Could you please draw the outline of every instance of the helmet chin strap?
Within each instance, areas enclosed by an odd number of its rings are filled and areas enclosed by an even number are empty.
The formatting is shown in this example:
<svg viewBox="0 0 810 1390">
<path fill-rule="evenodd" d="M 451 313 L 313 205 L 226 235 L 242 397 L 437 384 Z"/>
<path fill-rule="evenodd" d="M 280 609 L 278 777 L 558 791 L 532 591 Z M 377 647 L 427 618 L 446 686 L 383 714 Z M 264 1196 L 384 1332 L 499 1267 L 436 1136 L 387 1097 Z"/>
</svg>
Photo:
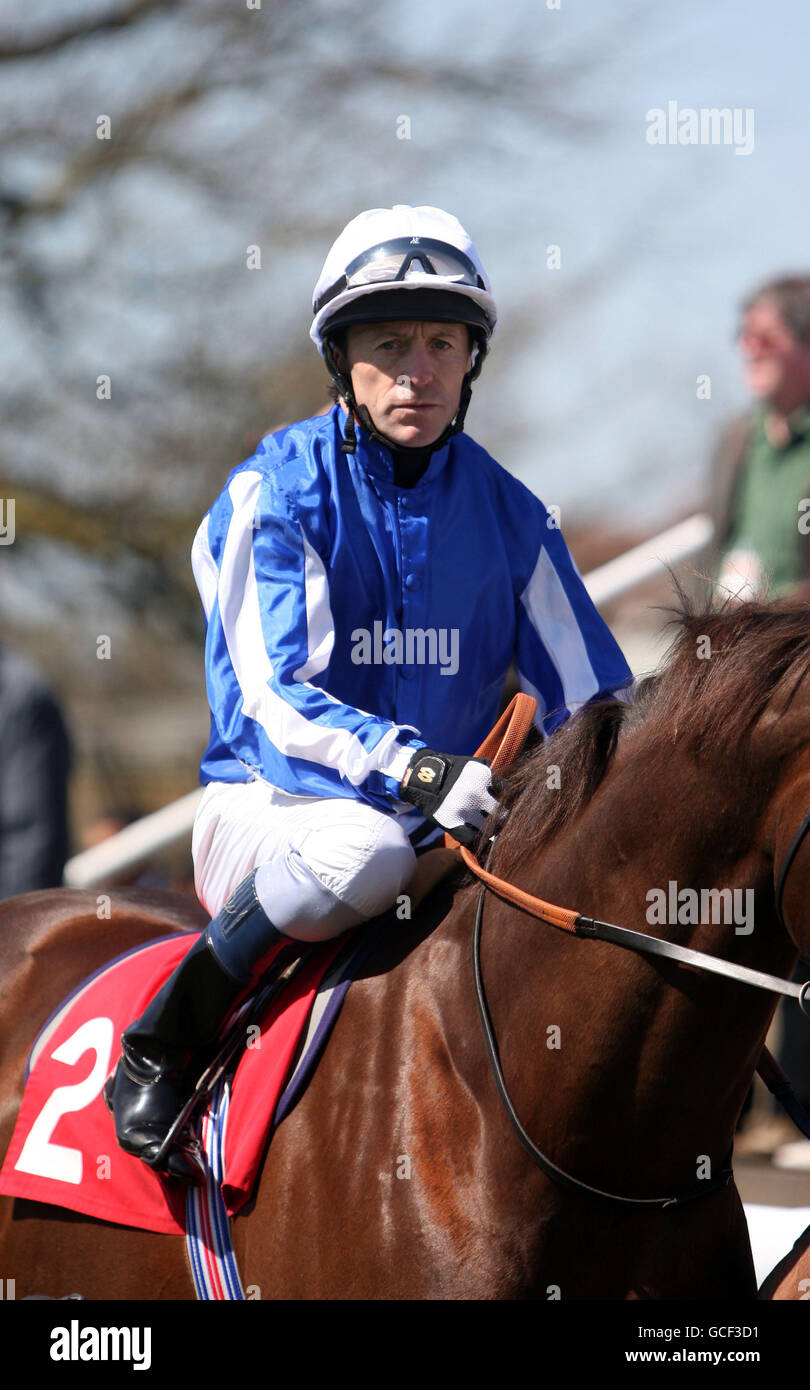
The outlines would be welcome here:
<svg viewBox="0 0 810 1390">
<path fill-rule="evenodd" d="M 342 450 L 346 454 L 355 454 L 356 448 L 355 416 L 372 439 L 393 451 L 405 448 L 378 430 L 366 406 L 356 404 L 350 373 L 344 375 L 335 362 L 330 343 L 327 339 L 324 343 L 324 358 L 340 396 L 345 400 L 348 407 Z M 472 392 L 472 383 L 479 374 L 486 354 L 486 344 L 479 341 L 473 365 L 463 378 L 458 409 L 455 415 L 435 441 L 424 447 L 432 452 L 440 448 L 454 435 L 462 431 Z"/>
</svg>

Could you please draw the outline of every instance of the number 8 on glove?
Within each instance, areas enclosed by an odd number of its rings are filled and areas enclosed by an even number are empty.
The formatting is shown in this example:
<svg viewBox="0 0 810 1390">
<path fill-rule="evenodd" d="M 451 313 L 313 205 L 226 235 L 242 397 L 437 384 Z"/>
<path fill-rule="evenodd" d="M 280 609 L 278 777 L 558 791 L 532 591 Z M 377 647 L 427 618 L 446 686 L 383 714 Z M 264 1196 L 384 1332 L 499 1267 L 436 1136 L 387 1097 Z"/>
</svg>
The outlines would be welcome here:
<svg viewBox="0 0 810 1390">
<path fill-rule="evenodd" d="M 450 832 L 457 841 L 469 847 L 475 843 L 487 817 L 496 809 L 498 803 L 492 792 L 496 787 L 487 760 L 465 756 L 442 754 L 430 749 L 419 749 L 413 756 L 400 787 L 400 798 L 418 807 L 426 817 Z"/>
</svg>

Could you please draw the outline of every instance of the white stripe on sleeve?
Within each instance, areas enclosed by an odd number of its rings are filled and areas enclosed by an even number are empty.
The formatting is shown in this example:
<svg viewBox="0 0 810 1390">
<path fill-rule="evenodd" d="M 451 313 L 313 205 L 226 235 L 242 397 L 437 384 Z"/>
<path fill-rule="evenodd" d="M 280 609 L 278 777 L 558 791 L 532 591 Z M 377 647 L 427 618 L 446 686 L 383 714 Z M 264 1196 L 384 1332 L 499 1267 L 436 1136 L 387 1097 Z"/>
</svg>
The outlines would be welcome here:
<svg viewBox="0 0 810 1390">
<path fill-rule="evenodd" d="M 565 705 L 572 713 L 598 692 L 599 687 L 575 613 L 551 559 L 545 548 L 541 547 L 533 574 L 520 597 L 528 617 L 556 670 L 562 684 Z"/>
<path fill-rule="evenodd" d="M 232 480 L 229 490 L 234 509 L 224 547 L 218 585 L 220 619 L 233 668 L 243 696 L 243 712 L 261 725 L 272 744 L 285 756 L 296 757 L 338 769 L 353 785 L 360 785 L 375 771 L 401 780 L 413 753 L 398 742 L 399 730 L 395 725 L 385 732 L 374 748 L 369 751 L 351 730 L 313 722 L 269 686 L 274 671 L 265 644 L 253 554 L 253 516 L 262 479 L 260 473 L 242 472 Z M 318 691 L 324 700 L 340 704 L 325 691 Z"/>
<path fill-rule="evenodd" d="M 218 579 L 218 571 L 210 547 L 208 532 L 210 517 L 207 513 L 199 527 L 192 546 L 191 557 L 192 569 L 203 606 L 206 621 L 209 621 L 217 593 Z"/>
<path fill-rule="evenodd" d="M 329 599 L 328 579 L 323 561 L 300 528 L 305 555 L 305 577 L 308 647 L 307 661 L 294 672 L 294 679 L 305 682 L 328 667 L 335 639 L 335 629 Z"/>
</svg>

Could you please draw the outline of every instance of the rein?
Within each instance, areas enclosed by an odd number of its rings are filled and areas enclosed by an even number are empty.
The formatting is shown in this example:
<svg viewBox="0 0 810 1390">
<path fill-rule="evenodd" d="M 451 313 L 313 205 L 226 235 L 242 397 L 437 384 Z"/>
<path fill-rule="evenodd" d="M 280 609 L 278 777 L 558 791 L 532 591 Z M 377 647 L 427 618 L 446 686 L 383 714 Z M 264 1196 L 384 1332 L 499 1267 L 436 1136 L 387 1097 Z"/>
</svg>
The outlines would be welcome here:
<svg viewBox="0 0 810 1390">
<path fill-rule="evenodd" d="M 487 888 L 511 905 L 548 924 L 572 934 L 607 941 L 624 948 L 682 962 L 760 988 L 796 998 L 803 1011 L 810 1016 L 810 980 L 800 984 L 623 927 L 593 919 L 530 894 L 484 869 L 473 854 L 447 833 L 444 844 L 459 851 L 464 862 L 482 883 L 477 905 L 473 938 L 473 966 L 477 1002 L 487 1053 L 501 1100 L 521 1144 L 546 1175 L 569 1189 L 627 1206 L 664 1208 L 681 1205 L 712 1193 L 731 1181 L 730 1153 L 726 1165 L 716 1178 L 682 1194 L 656 1198 L 636 1198 L 610 1193 L 589 1185 L 558 1168 L 533 1142 L 520 1122 L 506 1086 L 484 988 L 480 954 L 484 904 Z M 504 768 L 514 760 L 524 743 L 533 721 L 537 701 L 521 692 L 516 695 L 475 755 L 491 759 L 493 772 Z M 781 1101 L 799 1128 L 810 1138 L 810 1120 L 793 1095 L 790 1083 L 765 1047 L 757 1069 L 770 1089 Z M 810 827 L 810 811 L 806 813 L 787 853 L 778 878 L 776 894 L 777 917 L 784 928 L 781 905 L 787 874 Z"/>
</svg>

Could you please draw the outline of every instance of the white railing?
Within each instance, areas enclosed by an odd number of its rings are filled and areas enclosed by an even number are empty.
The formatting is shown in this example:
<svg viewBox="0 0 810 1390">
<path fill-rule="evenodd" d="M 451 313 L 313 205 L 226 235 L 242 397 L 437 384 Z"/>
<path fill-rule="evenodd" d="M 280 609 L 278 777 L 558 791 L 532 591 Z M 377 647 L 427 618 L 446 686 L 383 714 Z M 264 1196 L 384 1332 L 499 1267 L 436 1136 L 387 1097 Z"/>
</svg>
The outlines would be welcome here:
<svg viewBox="0 0 810 1390">
<path fill-rule="evenodd" d="M 76 855 L 67 862 L 62 879 L 70 887 L 89 888 L 102 883 L 112 874 L 117 874 L 144 862 L 151 855 L 164 849 L 190 835 L 197 807 L 203 791 L 198 789 L 131 824 L 98 845 Z"/>
<path fill-rule="evenodd" d="M 144 817 L 97 846 L 80 853 L 69 860 L 64 870 L 64 883 L 69 887 L 90 888 L 102 884 L 112 876 L 131 868 L 158 852 L 190 835 L 197 807 L 203 791 L 197 789 L 158 811 Z M 711 519 L 701 512 L 671 527 L 585 575 L 584 582 L 595 604 L 600 606 L 626 593 L 660 572 L 664 566 L 673 566 L 702 552 L 711 541 L 713 530 Z"/>
<path fill-rule="evenodd" d="M 593 570 L 583 577 L 590 596 L 598 607 L 626 593 L 647 580 L 660 574 L 664 566 L 674 566 L 697 555 L 708 547 L 713 535 L 713 523 L 708 515 L 699 512 Z"/>
</svg>

